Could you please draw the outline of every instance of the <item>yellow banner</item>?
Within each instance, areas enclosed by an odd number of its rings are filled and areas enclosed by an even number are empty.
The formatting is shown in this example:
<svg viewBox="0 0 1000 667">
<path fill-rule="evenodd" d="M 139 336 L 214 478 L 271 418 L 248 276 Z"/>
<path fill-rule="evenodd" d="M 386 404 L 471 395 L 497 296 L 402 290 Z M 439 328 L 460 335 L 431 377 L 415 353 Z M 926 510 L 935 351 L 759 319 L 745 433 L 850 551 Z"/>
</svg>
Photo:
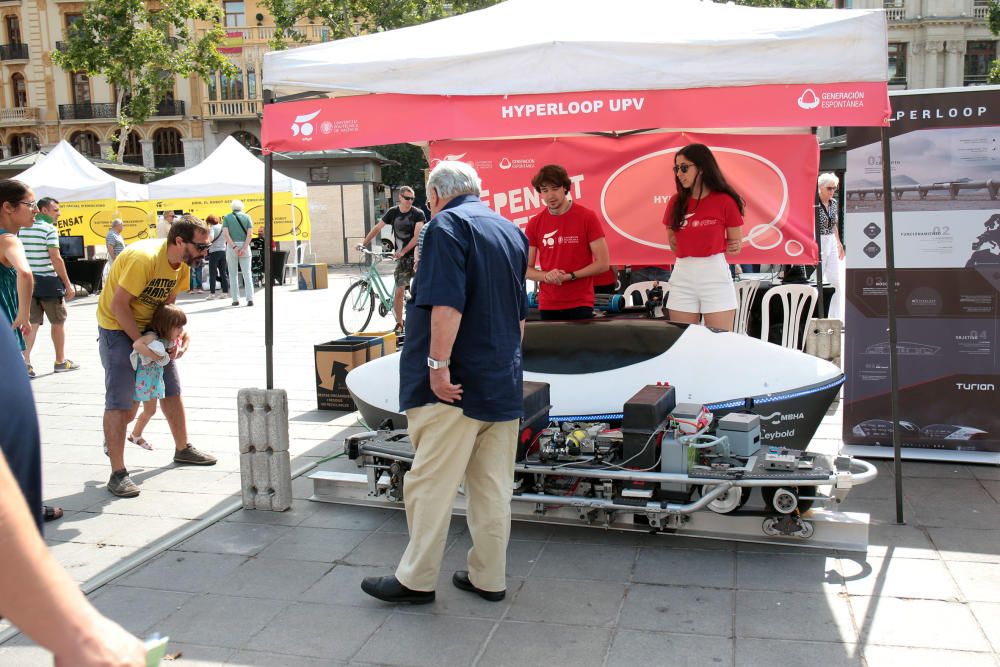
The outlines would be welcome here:
<svg viewBox="0 0 1000 667">
<path fill-rule="evenodd" d="M 56 224 L 59 235 L 68 236 L 83 236 L 85 245 L 103 246 L 112 221 L 116 217 L 121 217 L 125 225 L 122 234 L 126 244 L 155 236 L 155 216 L 152 202 L 118 202 L 114 200 L 92 200 L 77 202 L 64 202 L 60 204 L 60 216 Z"/>
<path fill-rule="evenodd" d="M 158 214 L 167 209 L 192 214 L 203 220 L 212 213 L 220 219 L 231 211 L 231 203 L 233 199 L 240 199 L 244 204 L 244 210 L 252 219 L 256 235 L 261 234 L 264 223 L 264 194 L 243 194 L 193 198 L 162 200 L 150 202 Z M 291 193 L 275 193 L 272 199 L 274 222 L 273 234 L 276 241 L 309 240 L 311 236 L 311 228 L 308 210 L 308 203 L 305 197 L 292 197 Z"/>
</svg>

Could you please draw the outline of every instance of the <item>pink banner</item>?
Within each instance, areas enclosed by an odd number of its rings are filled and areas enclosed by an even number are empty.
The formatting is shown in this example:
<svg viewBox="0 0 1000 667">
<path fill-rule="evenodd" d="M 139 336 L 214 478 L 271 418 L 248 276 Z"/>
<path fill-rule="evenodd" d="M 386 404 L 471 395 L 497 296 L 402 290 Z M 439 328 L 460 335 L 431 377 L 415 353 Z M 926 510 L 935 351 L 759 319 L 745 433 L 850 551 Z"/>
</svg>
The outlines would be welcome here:
<svg viewBox="0 0 1000 667">
<path fill-rule="evenodd" d="M 310 151 L 429 140 L 552 135 L 556 134 L 658 128 L 804 127 L 817 126 L 877 126 L 886 124 L 890 113 L 886 83 L 851 82 L 819 85 L 798 84 L 646 91 L 599 91 L 529 95 L 452 97 L 425 95 L 377 94 L 265 105 L 262 134 L 265 151 Z"/>
<path fill-rule="evenodd" d="M 813 212 L 819 151 L 813 135 L 740 135 L 665 133 L 622 137 L 572 137 L 495 141 L 441 141 L 430 144 L 431 165 L 443 159 L 458 159 L 475 166 L 483 181 L 482 199 L 496 211 L 523 227 L 543 206 L 529 181 L 542 165 L 553 163 L 564 165 L 573 183 L 571 198 L 596 212 L 605 230 L 613 265 L 662 265 L 675 260 L 667 247 L 662 217 L 670 198 L 676 194 L 672 168 L 676 149 L 693 142 L 710 145 L 728 182 L 740 193 L 746 203 L 743 252 L 729 258 L 732 263 L 781 263 L 816 264 L 817 255 Z"/>
</svg>

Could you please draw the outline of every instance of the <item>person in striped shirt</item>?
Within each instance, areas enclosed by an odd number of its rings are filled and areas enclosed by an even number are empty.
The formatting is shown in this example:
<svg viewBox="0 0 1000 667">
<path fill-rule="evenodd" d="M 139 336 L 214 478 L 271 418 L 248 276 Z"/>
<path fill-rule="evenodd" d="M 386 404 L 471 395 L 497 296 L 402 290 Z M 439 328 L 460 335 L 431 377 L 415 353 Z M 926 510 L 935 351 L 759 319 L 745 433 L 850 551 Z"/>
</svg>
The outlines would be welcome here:
<svg viewBox="0 0 1000 667">
<path fill-rule="evenodd" d="M 55 224 L 58 220 L 60 209 L 58 200 L 48 197 L 38 200 L 38 212 L 32 226 L 21 230 L 18 235 L 25 249 L 25 253 L 35 279 L 35 287 L 30 310 L 31 331 L 26 337 L 24 355 L 29 377 L 35 377 L 36 373 L 30 361 L 30 357 L 36 337 L 45 317 L 49 320 L 55 352 L 54 373 L 78 370 L 79 365 L 65 357 L 65 324 L 67 313 L 64 301 L 71 301 L 75 295 L 75 289 L 70 281 L 61 255 Z M 44 276 L 51 279 L 56 277 L 61 280 L 65 291 L 64 298 L 39 294 L 40 283 L 45 283 Z"/>
</svg>

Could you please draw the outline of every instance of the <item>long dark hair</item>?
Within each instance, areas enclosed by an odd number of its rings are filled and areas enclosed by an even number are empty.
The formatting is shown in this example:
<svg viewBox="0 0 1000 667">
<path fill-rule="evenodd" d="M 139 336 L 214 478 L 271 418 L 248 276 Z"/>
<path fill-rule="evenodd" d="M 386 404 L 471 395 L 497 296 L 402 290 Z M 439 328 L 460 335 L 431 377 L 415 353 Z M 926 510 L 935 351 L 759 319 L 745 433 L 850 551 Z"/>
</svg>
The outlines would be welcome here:
<svg viewBox="0 0 1000 667">
<path fill-rule="evenodd" d="M 0 203 L 5 202 L 15 203 L 21 200 L 27 193 L 29 188 L 24 182 L 14 179 L 0 179 Z"/>
<path fill-rule="evenodd" d="M 152 330 L 161 338 L 166 338 L 174 327 L 182 327 L 186 325 L 187 319 L 185 312 L 179 307 L 173 304 L 161 304 L 154 312 L 148 327 Z"/>
<path fill-rule="evenodd" d="M 703 144 L 688 144 L 679 150 L 675 157 L 683 156 L 696 166 L 699 171 L 702 186 L 710 191 L 724 193 L 733 198 L 742 216 L 744 212 L 744 200 L 726 181 L 711 150 Z M 671 224 L 671 229 L 676 232 L 680 229 L 685 218 L 688 203 L 692 195 L 693 187 L 689 190 L 683 188 L 677 174 L 674 173 L 677 192 Z"/>
</svg>

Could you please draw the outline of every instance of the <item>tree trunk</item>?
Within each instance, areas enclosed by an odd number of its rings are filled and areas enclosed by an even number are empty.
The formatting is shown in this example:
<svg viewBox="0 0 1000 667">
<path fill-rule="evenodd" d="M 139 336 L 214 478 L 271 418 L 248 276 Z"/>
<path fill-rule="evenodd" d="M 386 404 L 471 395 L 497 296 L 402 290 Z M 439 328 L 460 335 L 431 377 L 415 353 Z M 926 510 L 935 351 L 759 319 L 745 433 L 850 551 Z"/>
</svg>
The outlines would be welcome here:
<svg viewBox="0 0 1000 667">
<path fill-rule="evenodd" d="M 130 125 L 119 125 L 117 157 L 116 161 L 123 164 L 123 159 L 124 153 L 127 147 L 128 137 L 131 127 Z M 124 88 L 121 86 L 117 92 L 116 111 L 119 121 L 121 124 L 122 112 L 122 108 L 125 92 Z"/>
</svg>

